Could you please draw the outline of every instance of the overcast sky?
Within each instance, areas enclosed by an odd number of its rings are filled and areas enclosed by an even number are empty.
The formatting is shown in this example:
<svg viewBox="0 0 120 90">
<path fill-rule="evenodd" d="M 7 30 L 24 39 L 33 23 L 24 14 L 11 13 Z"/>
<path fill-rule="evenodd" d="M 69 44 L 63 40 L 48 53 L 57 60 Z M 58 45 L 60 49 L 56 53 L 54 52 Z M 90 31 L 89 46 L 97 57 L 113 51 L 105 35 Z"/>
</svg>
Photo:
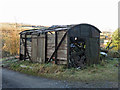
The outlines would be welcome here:
<svg viewBox="0 0 120 90">
<path fill-rule="evenodd" d="M 75 24 L 86 23 L 91 24 L 97 27 L 102 31 L 105 30 L 109 30 L 113 31 L 117 29 L 118 25 L 118 1 L 120 0 L 1 0 L 0 5 L 1 14 L 0 15 L 0 22 L 13 22 L 29 24 L 40 25 L 46 26 L 57 25 Z"/>
</svg>

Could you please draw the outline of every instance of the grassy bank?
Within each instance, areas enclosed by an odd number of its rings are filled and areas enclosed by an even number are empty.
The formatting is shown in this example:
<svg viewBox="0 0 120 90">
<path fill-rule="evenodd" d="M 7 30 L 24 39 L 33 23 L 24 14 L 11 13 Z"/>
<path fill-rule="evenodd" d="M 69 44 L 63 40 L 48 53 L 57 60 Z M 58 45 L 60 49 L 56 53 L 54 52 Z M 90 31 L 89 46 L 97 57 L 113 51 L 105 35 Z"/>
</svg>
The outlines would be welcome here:
<svg viewBox="0 0 120 90">
<path fill-rule="evenodd" d="M 106 60 L 102 62 L 98 65 L 94 65 L 86 67 L 87 68 L 82 70 L 80 69 L 76 69 L 74 68 L 68 69 L 63 65 L 59 65 L 49 64 L 51 63 L 47 64 L 32 63 L 28 61 L 19 61 L 12 63 L 10 63 L 7 67 L 7 68 L 17 71 L 28 74 L 32 75 L 45 77 L 48 78 L 63 80 L 74 81 L 99 81 L 97 80 L 102 81 L 118 81 L 118 60 L 114 59 L 112 60 Z"/>
</svg>

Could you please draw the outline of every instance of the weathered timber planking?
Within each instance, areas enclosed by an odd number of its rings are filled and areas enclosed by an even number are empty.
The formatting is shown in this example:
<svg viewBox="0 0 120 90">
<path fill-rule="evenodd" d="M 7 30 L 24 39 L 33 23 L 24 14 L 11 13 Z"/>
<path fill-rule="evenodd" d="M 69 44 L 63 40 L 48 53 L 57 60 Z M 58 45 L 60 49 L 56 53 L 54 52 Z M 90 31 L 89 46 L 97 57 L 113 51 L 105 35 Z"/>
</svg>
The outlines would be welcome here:
<svg viewBox="0 0 120 90">
<path fill-rule="evenodd" d="M 24 54 L 24 47 L 22 43 L 21 48 L 21 54 L 25 55 Z"/>
<path fill-rule="evenodd" d="M 55 37 L 55 34 L 47 34 L 47 37 Z"/>
<path fill-rule="evenodd" d="M 64 34 L 58 37 L 58 43 L 59 43 L 64 35 Z M 67 42 L 67 37 L 65 37 L 64 41 L 62 43 L 66 44 Z"/>
<path fill-rule="evenodd" d="M 47 47 L 48 52 L 50 50 L 55 50 L 55 47 Z"/>
<path fill-rule="evenodd" d="M 54 51 L 55 49 L 55 34 L 47 34 L 47 58 L 51 58 L 50 57 Z"/>
<path fill-rule="evenodd" d="M 37 61 L 40 63 L 44 63 L 45 61 L 45 36 L 43 36 L 41 35 L 38 40 L 38 45 L 37 49 L 38 47 L 37 57 Z"/>
<path fill-rule="evenodd" d="M 31 35 L 27 35 L 27 38 L 31 38 Z"/>
<path fill-rule="evenodd" d="M 65 54 L 67 54 L 67 50 L 58 50 L 58 53 Z"/>
<path fill-rule="evenodd" d="M 55 43 L 50 43 L 46 46 L 49 47 L 54 47 L 55 45 Z"/>
<path fill-rule="evenodd" d="M 63 61 L 57 61 L 57 64 L 67 64 L 67 60 Z"/>
<path fill-rule="evenodd" d="M 47 57 L 51 56 L 55 49 L 53 50 L 49 49 L 48 51 L 47 49 Z"/>
<path fill-rule="evenodd" d="M 47 58 L 48 62 L 51 61 L 52 58 L 54 58 L 59 61 L 58 64 L 67 63 L 69 64 L 70 57 L 73 56 L 69 53 L 70 51 L 70 44 L 76 42 L 75 40 L 74 40 L 76 36 L 78 39 L 78 41 L 84 41 L 86 45 L 86 51 L 85 49 L 87 63 L 91 64 L 93 63 L 97 63 L 99 58 L 99 40 L 98 40 L 100 36 L 100 31 L 95 27 L 91 25 L 85 24 L 80 24 L 72 27 L 72 28 L 68 26 L 69 27 L 68 30 L 64 29 L 62 30 L 61 31 L 59 26 L 58 29 L 54 28 L 51 28 L 51 33 L 48 31 L 42 31 L 42 33 L 37 30 L 36 29 L 35 34 L 33 29 L 33 33 L 32 31 L 31 35 L 26 31 L 23 33 L 21 33 L 21 34 L 24 40 L 25 38 L 25 34 L 27 34 L 26 41 L 27 39 L 27 43 L 26 46 L 27 50 L 24 50 L 25 49 L 24 45 L 21 45 L 20 54 L 23 54 L 23 58 L 26 51 L 26 57 L 29 57 L 29 55 L 32 55 L 32 60 L 34 60 L 34 62 L 40 62 L 40 63 L 45 60 L 39 59 L 42 58 L 44 57 L 43 53 L 44 54 L 43 50 L 44 48 L 44 40 L 42 41 L 40 41 L 38 40 L 37 39 L 44 38 L 44 35 L 46 35 L 45 39 L 45 47 L 46 45 L 44 52 L 45 50 L 45 58 Z M 36 39 L 36 40 L 38 41 L 33 41 L 34 45 L 31 45 L 31 37 L 32 35 L 32 39 Z M 68 33 L 65 37 L 63 40 L 62 38 L 66 32 L 67 31 L 68 31 Z M 37 46 L 35 42 L 39 42 L 37 44 Z M 95 38 L 95 40 L 93 39 L 91 38 Z"/>
<path fill-rule="evenodd" d="M 49 44 L 50 43 L 54 43 L 55 41 L 55 39 L 53 37 L 52 39 L 48 39 L 47 43 Z"/>
<path fill-rule="evenodd" d="M 67 51 L 65 50 L 60 51 L 60 49 L 57 53 L 57 57 L 58 59 L 63 58 L 65 58 L 67 61 Z"/>
<path fill-rule="evenodd" d="M 37 45 L 37 39 L 33 39 L 32 37 L 32 57 L 31 57 L 33 62 L 35 62 L 37 59 L 37 48 L 38 50 Z"/>
<path fill-rule="evenodd" d="M 63 42 L 60 47 L 58 48 L 62 50 L 63 48 L 63 50 L 66 49 L 67 49 L 67 44 L 63 44 Z M 54 43 L 50 43 L 52 44 L 48 44 L 47 48 L 55 48 L 55 47 Z"/>
</svg>

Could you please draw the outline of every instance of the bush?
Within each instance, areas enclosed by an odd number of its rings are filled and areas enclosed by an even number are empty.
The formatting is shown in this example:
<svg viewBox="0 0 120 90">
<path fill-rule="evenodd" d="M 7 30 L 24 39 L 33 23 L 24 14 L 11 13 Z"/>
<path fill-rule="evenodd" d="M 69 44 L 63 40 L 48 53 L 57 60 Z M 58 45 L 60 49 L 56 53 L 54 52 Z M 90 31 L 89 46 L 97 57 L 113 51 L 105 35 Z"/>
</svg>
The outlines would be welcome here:
<svg viewBox="0 0 120 90">
<path fill-rule="evenodd" d="M 108 53 L 108 57 L 116 58 L 120 58 L 120 53 L 118 51 L 110 50 Z"/>
<path fill-rule="evenodd" d="M 2 43 L 2 56 L 4 57 L 12 55 L 18 55 L 19 53 L 19 32 L 23 30 L 19 30 L 21 29 L 17 27 L 13 24 L 8 25 L 10 24 L 2 24 L 0 27 L 0 31 L 2 31 L 2 41 L 1 39 Z"/>
</svg>

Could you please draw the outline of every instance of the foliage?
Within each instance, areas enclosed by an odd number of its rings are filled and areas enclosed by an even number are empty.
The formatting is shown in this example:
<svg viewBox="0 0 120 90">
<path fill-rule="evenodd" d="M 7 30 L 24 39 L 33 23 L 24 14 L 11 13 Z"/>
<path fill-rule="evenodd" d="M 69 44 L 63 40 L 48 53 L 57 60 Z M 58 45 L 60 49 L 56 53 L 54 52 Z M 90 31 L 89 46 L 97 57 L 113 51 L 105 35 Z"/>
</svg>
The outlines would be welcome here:
<svg viewBox="0 0 120 90">
<path fill-rule="evenodd" d="M 108 56 L 108 57 L 115 58 L 120 58 L 120 53 L 118 51 L 114 50 L 110 49 L 112 50 L 109 50 L 108 54 L 107 52 Z"/>
<path fill-rule="evenodd" d="M 19 32 L 23 30 L 19 30 L 21 29 L 15 26 L 16 25 L 12 25 L 6 24 L 8 25 L 4 24 L 0 26 L 0 31 L 2 31 L 2 41 L 1 39 L 2 43 L 2 52 L 3 56 L 7 56 L 7 54 L 14 55 L 20 54 L 19 53 Z"/>
<path fill-rule="evenodd" d="M 116 30 L 115 31 L 112 36 L 112 41 L 114 45 L 116 45 L 115 51 L 116 50 L 118 50 L 120 46 L 120 28 Z"/>
<path fill-rule="evenodd" d="M 17 31 L 13 29 L 14 30 L 10 30 L 12 31 L 8 34 L 6 34 L 8 35 L 4 37 L 4 43 L 3 50 L 10 52 L 11 55 L 15 54 L 19 54 L 19 35 Z"/>
</svg>

